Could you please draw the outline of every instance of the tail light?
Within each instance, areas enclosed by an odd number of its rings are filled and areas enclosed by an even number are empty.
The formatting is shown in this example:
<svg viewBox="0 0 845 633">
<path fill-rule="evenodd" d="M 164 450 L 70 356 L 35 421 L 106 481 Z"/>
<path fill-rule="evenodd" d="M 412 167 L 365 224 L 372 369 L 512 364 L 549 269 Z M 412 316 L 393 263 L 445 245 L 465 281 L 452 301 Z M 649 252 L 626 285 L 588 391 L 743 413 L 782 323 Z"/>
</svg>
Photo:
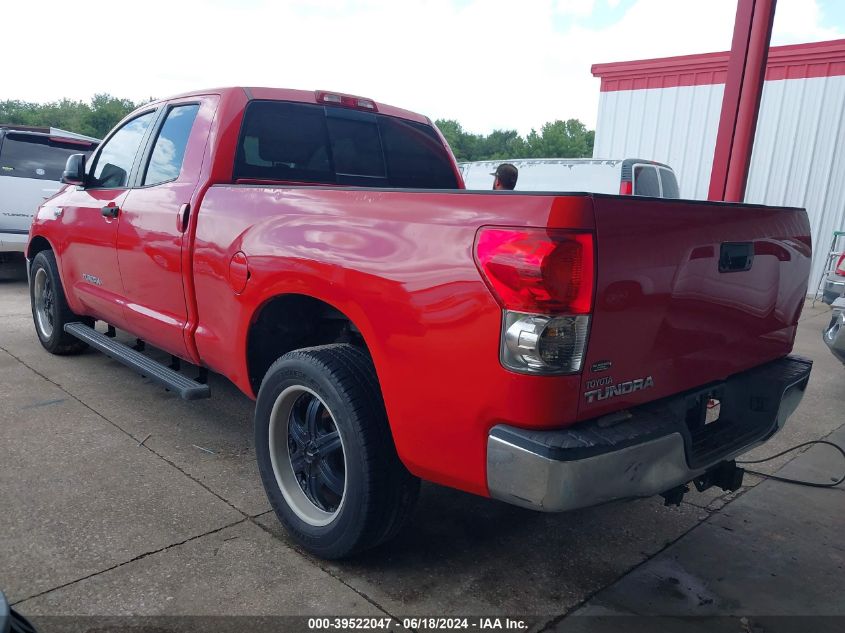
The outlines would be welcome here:
<svg viewBox="0 0 845 633">
<path fill-rule="evenodd" d="M 589 314 L 592 302 L 594 274 L 593 234 L 550 229 L 526 228 L 482 228 L 476 240 L 476 256 L 478 265 L 493 294 L 504 308 L 517 311 L 547 314 L 563 313 L 572 314 Z"/>
<path fill-rule="evenodd" d="M 620 182 L 619 195 L 632 195 L 633 191 L 632 181 L 628 180 L 623 180 Z"/>
<path fill-rule="evenodd" d="M 835 274 L 839 276 L 845 276 L 845 253 L 841 254 L 834 270 Z"/>
<path fill-rule="evenodd" d="M 477 265 L 490 290 L 504 310 L 499 359 L 506 368 L 523 373 L 550 374 L 574 373 L 580 371 L 587 339 L 594 292 L 594 236 L 589 233 L 537 228 L 492 228 L 482 228 L 476 239 L 475 252 Z"/>
</svg>

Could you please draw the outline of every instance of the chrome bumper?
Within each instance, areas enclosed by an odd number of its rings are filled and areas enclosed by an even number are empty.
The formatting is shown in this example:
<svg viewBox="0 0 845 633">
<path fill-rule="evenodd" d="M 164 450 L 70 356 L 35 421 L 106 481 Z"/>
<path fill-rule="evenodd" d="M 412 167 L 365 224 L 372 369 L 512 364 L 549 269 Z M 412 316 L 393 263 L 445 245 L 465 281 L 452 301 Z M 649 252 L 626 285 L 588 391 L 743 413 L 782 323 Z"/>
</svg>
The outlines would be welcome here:
<svg viewBox="0 0 845 633">
<path fill-rule="evenodd" d="M 656 495 L 691 481 L 723 461 L 730 460 L 768 439 L 782 427 L 801 401 L 808 381 L 812 362 L 795 357 L 788 357 L 706 388 L 647 405 L 631 411 L 631 418 L 608 427 L 601 419 L 578 424 L 574 429 L 551 431 L 528 431 L 505 425 L 494 426 L 488 435 L 487 454 L 488 489 L 492 497 L 517 505 L 547 512 L 566 511 L 621 499 Z M 722 426 L 718 431 L 702 428 L 691 432 L 687 418 L 691 399 L 709 398 L 712 393 L 722 397 Z M 725 442 L 714 454 L 711 447 L 705 455 L 695 455 L 697 438 L 716 431 L 734 439 Z"/>
<path fill-rule="evenodd" d="M 845 363 L 845 298 L 839 298 L 832 305 L 831 321 L 823 333 L 823 339 L 825 343 L 839 360 Z"/>
<path fill-rule="evenodd" d="M 837 299 L 842 298 L 845 293 L 845 277 L 833 274 L 830 274 L 825 278 L 823 286 L 823 301 L 830 304 L 834 303 Z"/>
</svg>

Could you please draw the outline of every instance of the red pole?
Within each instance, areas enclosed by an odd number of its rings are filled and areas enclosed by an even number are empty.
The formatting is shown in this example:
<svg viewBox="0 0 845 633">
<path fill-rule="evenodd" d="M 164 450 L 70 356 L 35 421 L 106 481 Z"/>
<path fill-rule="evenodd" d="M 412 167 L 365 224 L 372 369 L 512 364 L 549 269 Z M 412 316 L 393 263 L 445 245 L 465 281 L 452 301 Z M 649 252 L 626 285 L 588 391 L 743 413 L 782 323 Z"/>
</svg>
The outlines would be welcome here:
<svg viewBox="0 0 845 633">
<path fill-rule="evenodd" d="M 708 199 L 741 202 L 744 196 L 765 74 L 768 51 L 777 0 L 738 0 L 736 20 L 714 156 Z"/>
<path fill-rule="evenodd" d="M 731 157 L 725 192 L 725 201 L 742 202 L 744 198 L 763 87 L 776 4 L 776 0 L 756 0 L 750 35 L 745 77 L 743 83 Z"/>
</svg>

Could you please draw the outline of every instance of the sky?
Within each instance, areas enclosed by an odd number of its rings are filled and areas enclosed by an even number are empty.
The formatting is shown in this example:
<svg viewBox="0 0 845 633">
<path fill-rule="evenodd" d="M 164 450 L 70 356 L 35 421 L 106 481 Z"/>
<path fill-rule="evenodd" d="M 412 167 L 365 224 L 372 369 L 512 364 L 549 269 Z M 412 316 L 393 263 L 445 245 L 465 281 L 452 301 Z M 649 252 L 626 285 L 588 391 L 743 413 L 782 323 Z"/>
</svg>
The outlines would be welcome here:
<svg viewBox="0 0 845 633">
<path fill-rule="evenodd" d="M 578 118 L 593 128 L 598 114 L 599 80 L 590 74 L 591 64 L 726 50 L 730 47 L 737 0 L 222 0 L 68 1 L 41 0 L 36 4 L 17 2 L 2 9 L 3 49 L 7 59 L 0 77 L 0 98 L 44 102 L 65 98 L 86 100 L 102 92 L 136 101 L 214 86 L 241 85 L 333 90 L 360 95 L 437 118 L 457 119 L 467 131 L 486 134 L 495 129 L 516 129 L 522 134 L 556 119 Z M 845 38 L 845 0 L 778 0 L 772 45 Z"/>
</svg>

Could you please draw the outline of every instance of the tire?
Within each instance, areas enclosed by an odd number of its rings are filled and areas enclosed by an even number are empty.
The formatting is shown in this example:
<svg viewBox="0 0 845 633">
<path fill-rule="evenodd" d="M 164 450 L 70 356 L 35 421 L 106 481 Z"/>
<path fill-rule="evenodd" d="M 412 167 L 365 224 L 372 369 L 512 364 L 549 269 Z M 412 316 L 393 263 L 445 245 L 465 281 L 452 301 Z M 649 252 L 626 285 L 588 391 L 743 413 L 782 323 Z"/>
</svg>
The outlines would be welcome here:
<svg viewBox="0 0 845 633">
<path fill-rule="evenodd" d="M 69 322 L 80 321 L 91 324 L 91 319 L 78 316 L 71 311 L 67 304 L 54 253 L 48 249 L 38 253 L 32 261 L 29 281 L 32 312 L 36 333 L 42 345 L 48 352 L 58 355 L 66 355 L 78 353 L 85 349 L 87 344 L 64 332 L 64 325 Z"/>
<path fill-rule="evenodd" d="M 392 439 L 374 367 L 368 354 L 352 345 L 335 344 L 292 351 L 279 358 L 269 369 L 259 390 L 255 415 L 255 439 L 258 467 L 267 496 L 280 521 L 303 548 L 322 558 L 333 559 L 348 557 L 389 540 L 400 530 L 410 516 L 419 492 L 419 480 L 410 474 L 398 458 Z"/>
</svg>

